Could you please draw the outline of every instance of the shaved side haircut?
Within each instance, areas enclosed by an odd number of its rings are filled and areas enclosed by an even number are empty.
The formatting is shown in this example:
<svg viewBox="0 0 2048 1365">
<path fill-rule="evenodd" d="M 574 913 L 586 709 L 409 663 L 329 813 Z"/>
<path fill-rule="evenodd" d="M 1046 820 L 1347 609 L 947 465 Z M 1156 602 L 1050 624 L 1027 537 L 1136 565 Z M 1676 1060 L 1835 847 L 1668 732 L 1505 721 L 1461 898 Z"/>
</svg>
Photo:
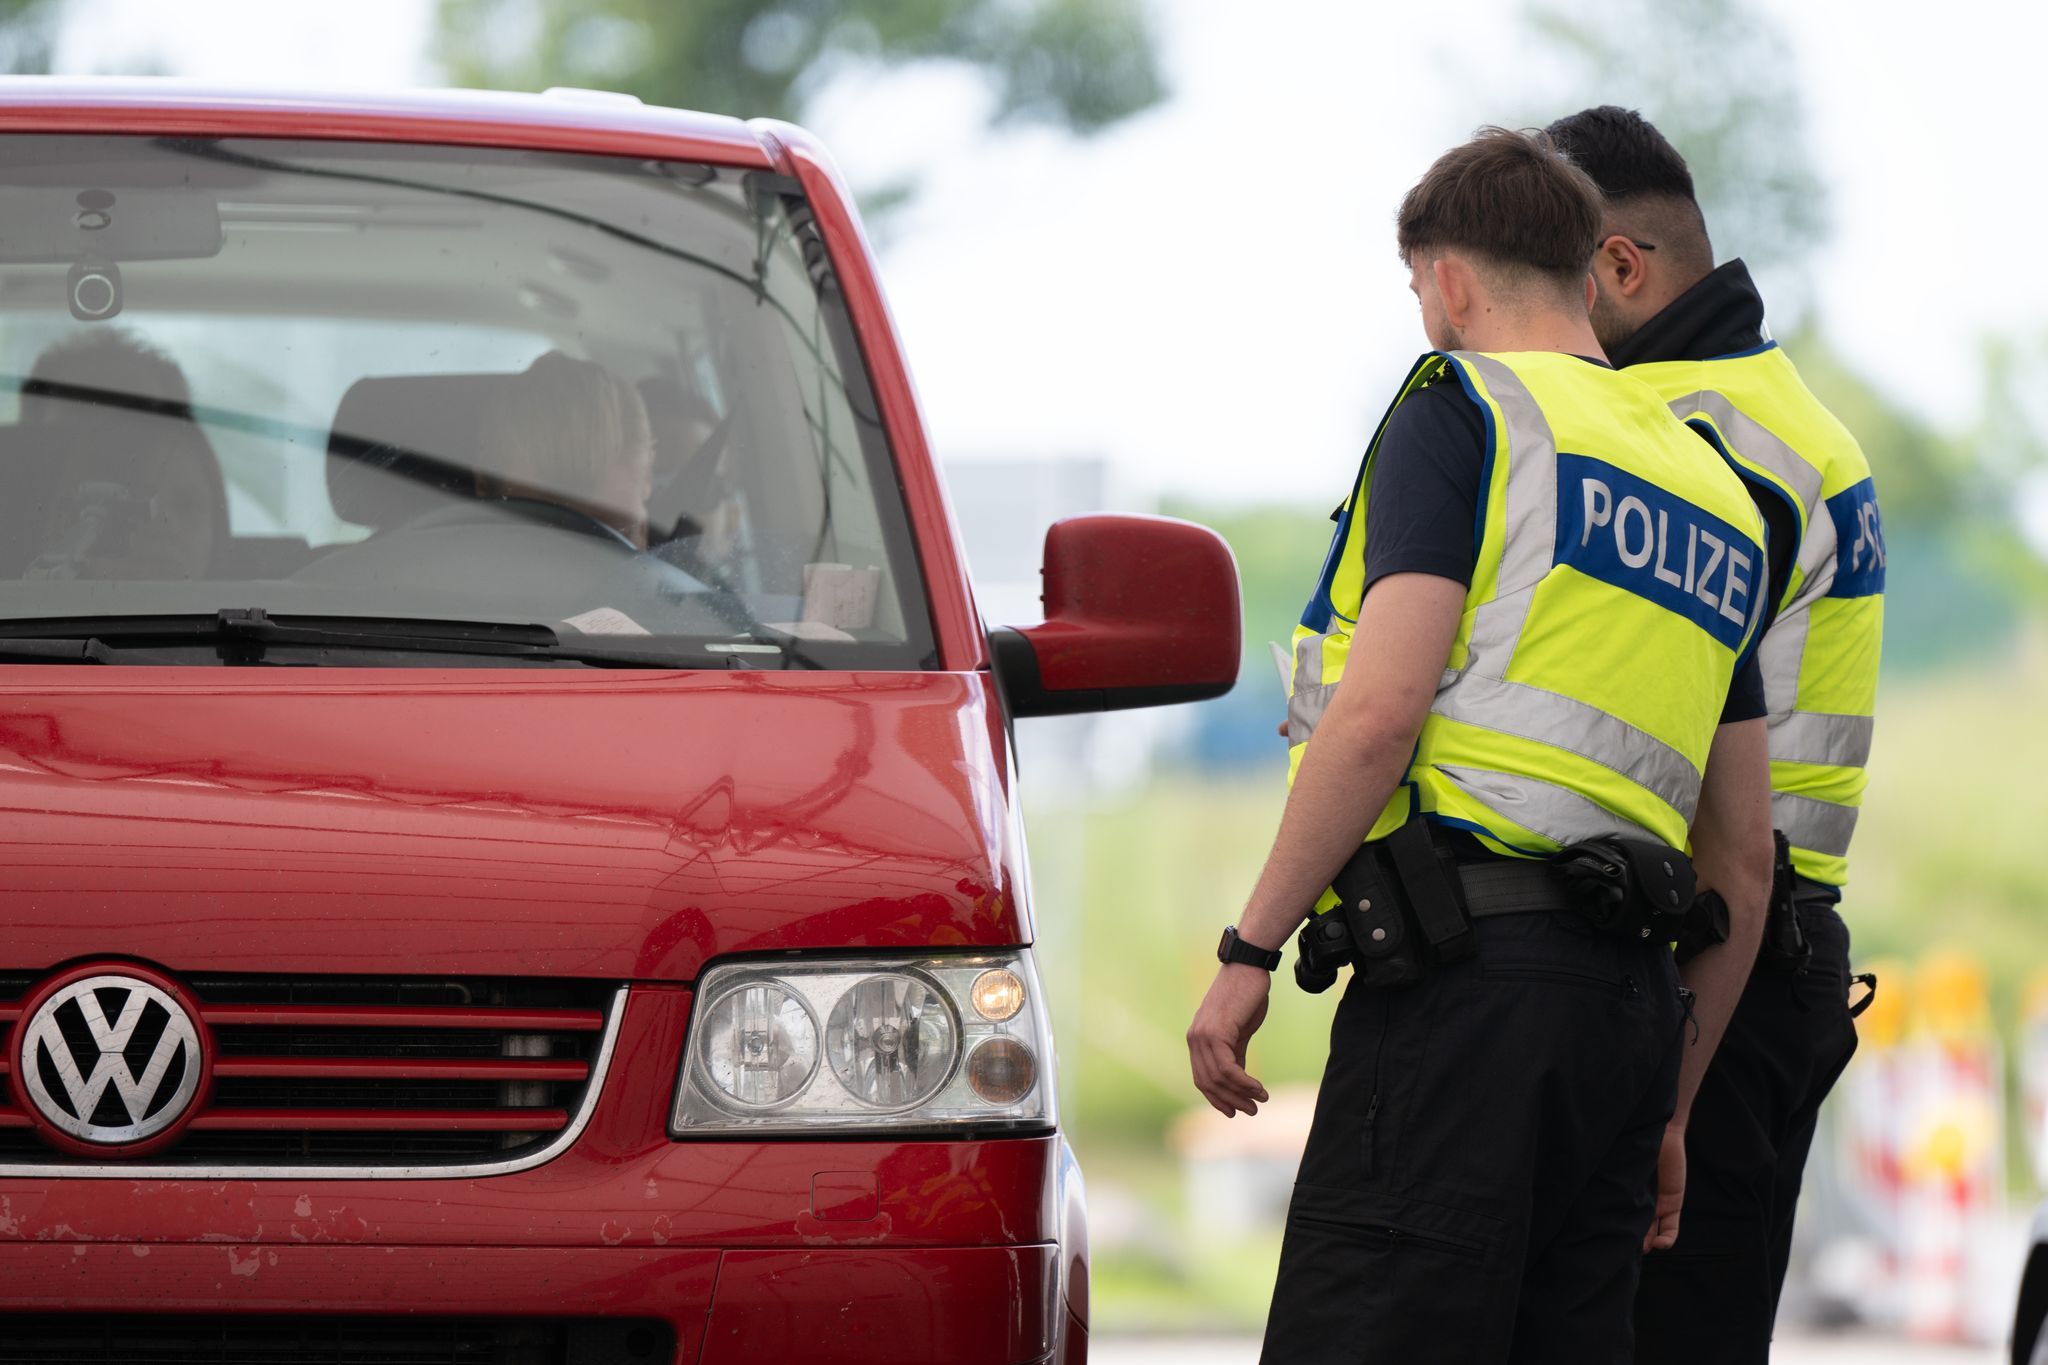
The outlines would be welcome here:
<svg viewBox="0 0 2048 1365">
<path fill-rule="evenodd" d="M 1713 270 L 1713 251 L 1687 163 L 1674 146 L 1638 111 L 1607 105 L 1587 109 L 1553 122 L 1546 130 L 1561 151 L 1590 176 L 1608 201 L 1609 217 L 1616 229 L 1654 244 L 1677 273 L 1694 282 Z"/>
</svg>

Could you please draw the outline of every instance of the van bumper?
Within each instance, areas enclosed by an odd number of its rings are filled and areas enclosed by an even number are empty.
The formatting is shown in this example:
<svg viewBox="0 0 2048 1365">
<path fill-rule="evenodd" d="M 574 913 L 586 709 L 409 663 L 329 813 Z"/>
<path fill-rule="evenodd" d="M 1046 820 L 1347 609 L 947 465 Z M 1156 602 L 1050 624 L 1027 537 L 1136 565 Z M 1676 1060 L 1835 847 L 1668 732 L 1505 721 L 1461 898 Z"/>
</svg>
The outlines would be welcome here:
<svg viewBox="0 0 2048 1365">
<path fill-rule="evenodd" d="M 625 1154 L 582 1145 L 529 1172 L 471 1180 L 0 1180 L 0 1321 L 18 1315 L 194 1314 L 217 1318 L 369 1316 L 576 1320 L 629 1318 L 662 1323 L 675 1335 L 674 1361 L 702 1365 L 1036 1365 L 1085 1359 L 1087 1296 L 1085 1220 L 1078 1167 L 1058 1134 L 971 1142 L 670 1143 Z"/>
<path fill-rule="evenodd" d="M 40 1243 L 6 1248 L 4 1300 L 6 1315 L 165 1313 L 241 1317 L 357 1314 L 570 1319 L 621 1317 L 662 1323 L 674 1334 L 677 1361 L 716 1365 L 767 1365 L 799 1360 L 815 1365 L 953 1365 L 1045 1361 L 1058 1349 L 1065 1308 L 1059 1301 L 1057 1246 L 941 1248 L 895 1251 L 837 1248 L 766 1251 L 607 1249 Z"/>
</svg>

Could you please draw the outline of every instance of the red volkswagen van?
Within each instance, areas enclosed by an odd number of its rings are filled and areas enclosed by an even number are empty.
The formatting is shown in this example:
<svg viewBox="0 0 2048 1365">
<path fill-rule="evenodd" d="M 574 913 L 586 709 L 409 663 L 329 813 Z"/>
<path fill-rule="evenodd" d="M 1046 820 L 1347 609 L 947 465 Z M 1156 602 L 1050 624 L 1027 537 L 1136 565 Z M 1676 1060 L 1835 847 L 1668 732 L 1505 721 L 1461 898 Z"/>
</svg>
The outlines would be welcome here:
<svg viewBox="0 0 2048 1365">
<path fill-rule="evenodd" d="M 138 83 L 0 82 L 0 1220 L 0 1360 L 868 1363 L 1081 1361 L 1089 1316 L 1080 1181 L 1056 1114 L 1055 1041 L 1036 969 L 1010 725 L 1023 715 L 1196 700 L 1228 689 L 1240 652 L 1234 565 L 1212 533 L 1164 518 L 1078 517 L 1047 536 L 1043 624 L 984 626 L 861 229 L 824 152 L 799 129 L 639 107 L 616 97 L 452 94 L 334 99 Z"/>
</svg>

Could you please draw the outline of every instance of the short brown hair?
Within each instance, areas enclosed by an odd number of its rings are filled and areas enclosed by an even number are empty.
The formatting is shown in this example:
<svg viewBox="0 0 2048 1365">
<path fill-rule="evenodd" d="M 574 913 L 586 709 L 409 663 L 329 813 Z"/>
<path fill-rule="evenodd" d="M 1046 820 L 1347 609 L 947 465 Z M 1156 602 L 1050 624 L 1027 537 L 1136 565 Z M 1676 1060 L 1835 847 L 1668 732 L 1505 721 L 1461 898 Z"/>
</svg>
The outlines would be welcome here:
<svg viewBox="0 0 2048 1365">
<path fill-rule="evenodd" d="M 1468 252 L 1495 266 L 1538 274 L 1568 289 L 1582 283 L 1602 235 L 1603 202 L 1600 190 L 1585 172 L 1568 160 L 1545 131 L 1481 128 L 1470 141 L 1441 155 L 1403 199 L 1397 215 L 1397 240 L 1402 261 L 1411 264 L 1416 256 L 1447 249 Z"/>
</svg>

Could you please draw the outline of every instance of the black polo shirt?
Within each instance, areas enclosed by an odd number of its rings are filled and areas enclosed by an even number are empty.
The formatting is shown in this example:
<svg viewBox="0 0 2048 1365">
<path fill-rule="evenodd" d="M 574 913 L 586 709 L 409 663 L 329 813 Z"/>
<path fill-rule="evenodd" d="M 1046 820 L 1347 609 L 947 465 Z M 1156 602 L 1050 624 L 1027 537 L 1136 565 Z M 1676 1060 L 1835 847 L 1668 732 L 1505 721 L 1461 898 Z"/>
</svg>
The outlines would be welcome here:
<svg viewBox="0 0 2048 1365">
<path fill-rule="evenodd" d="M 1374 458 L 1366 520 L 1365 590 L 1387 575 L 1408 572 L 1427 573 L 1469 586 L 1476 565 L 1479 537 L 1477 521 L 1487 436 L 1480 410 L 1455 379 L 1445 379 L 1414 394 L 1398 405 L 1387 423 Z M 1753 649 L 1736 672 L 1722 715 L 1723 724 L 1753 719 L 1767 714 L 1762 677 Z"/>
</svg>

